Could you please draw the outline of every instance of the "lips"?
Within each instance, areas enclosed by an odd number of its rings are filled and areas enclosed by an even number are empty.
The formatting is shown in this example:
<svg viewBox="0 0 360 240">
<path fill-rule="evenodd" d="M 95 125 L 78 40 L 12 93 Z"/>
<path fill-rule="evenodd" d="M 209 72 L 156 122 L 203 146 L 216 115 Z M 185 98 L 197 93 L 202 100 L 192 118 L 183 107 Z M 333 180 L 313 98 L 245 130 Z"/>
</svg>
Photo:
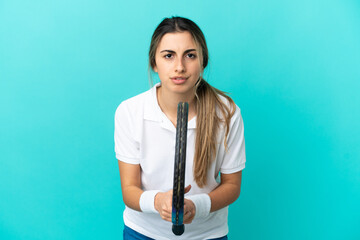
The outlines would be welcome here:
<svg viewBox="0 0 360 240">
<path fill-rule="evenodd" d="M 182 84 L 188 79 L 185 77 L 174 77 L 170 79 L 176 84 Z"/>
</svg>

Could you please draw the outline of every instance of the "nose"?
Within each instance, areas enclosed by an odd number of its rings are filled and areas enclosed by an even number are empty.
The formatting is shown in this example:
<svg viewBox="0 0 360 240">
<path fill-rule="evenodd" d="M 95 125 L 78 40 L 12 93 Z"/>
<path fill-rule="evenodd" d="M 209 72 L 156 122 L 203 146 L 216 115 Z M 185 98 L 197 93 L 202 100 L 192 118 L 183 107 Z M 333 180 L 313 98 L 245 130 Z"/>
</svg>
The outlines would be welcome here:
<svg viewBox="0 0 360 240">
<path fill-rule="evenodd" d="M 185 66 L 183 62 L 183 59 L 178 59 L 176 63 L 175 70 L 175 72 L 184 72 L 185 70 Z"/>
</svg>

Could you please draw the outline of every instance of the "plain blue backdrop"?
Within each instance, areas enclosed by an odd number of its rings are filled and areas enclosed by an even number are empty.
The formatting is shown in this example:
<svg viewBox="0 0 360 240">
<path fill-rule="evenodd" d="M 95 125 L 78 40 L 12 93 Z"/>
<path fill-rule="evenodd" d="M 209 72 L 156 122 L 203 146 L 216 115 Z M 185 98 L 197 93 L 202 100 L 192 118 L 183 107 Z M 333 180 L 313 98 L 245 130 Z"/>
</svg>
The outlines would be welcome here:
<svg viewBox="0 0 360 240">
<path fill-rule="evenodd" d="M 147 55 L 152 33 L 163 18 L 177 15 L 190 18 L 200 26 L 207 38 L 210 55 L 210 63 L 205 76 L 211 84 L 229 93 L 241 109 L 244 118 L 247 161 L 243 174 L 242 192 L 239 199 L 231 205 L 229 215 L 230 239 L 262 240 L 313 239 L 360 239 L 360 127 L 359 93 L 360 87 L 360 4 L 357 0 L 314 0 L 293 1 L 277 0 L 209 1 L 189 0 L 177 1 L 53 0 L 0 0 L 0 239 L 12 240 L 25 239 L 121 239 L 123 226 L 122 215 L 123 206 L 117 162 L 115 158 L 113 137 L 115 109 L 121 101 L 149 89 Z"/>
</svg>

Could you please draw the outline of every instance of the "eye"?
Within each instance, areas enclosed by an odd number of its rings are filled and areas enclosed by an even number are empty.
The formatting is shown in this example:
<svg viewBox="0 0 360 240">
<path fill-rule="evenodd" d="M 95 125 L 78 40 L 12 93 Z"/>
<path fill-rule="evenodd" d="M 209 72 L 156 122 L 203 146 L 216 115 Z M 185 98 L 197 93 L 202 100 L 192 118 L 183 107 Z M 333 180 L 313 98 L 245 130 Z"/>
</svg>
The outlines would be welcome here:
<svg viewBox="0 0 360 240">
<path fill-rule="evenodd" d="M 188 57 L 192 59 L 196 58 L 196 55 L 191 53 L 187 54 L 187 56 Z"/>
<path fill-rule="evenodd" d="M 163 58 L 168 59 L 172 57 L 172 54 L 167 54 L 163 56 L 165 57 Z"/>
</svg>

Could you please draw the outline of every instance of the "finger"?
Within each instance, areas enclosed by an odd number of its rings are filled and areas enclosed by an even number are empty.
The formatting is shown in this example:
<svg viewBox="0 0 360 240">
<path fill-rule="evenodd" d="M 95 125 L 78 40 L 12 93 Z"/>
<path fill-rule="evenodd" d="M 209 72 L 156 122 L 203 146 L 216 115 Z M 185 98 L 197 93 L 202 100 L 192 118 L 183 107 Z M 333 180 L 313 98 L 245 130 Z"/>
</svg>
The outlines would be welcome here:
<svg viewBox="0 0 360 240">
<path fill-rule="evenodd" d="M 190 213 L 189 212 L 185 212 L 184 210 L 183 220 L 184 224 L 189 218 L 190 216 Z"/>
<path fill-rule="evenodd" d="M 184 213 L 186 213 L 192 210 L 191 209 L 189 206 L 190 205 L 184 204 Z"/>
<path fill-rule="evenodd" d="M 172 221 L 171 217 L 161 216 L 163 220 L 170 222 L 172 222 Z"/>
<path fill-rule="evenodd" d="M 166 220 L 170 220 L 171 222 L 171 219 L 172 215 L 168 213 L 163 213 L 161 216 L 162 218 Z"/>
<path fill-rule="evenodd" d="M 164 210 L 163 209 L 160 213 L 159 211 L 160 216 L 163 220 L 170 221 L 172 220 L 172 213 Z"/>
<path fill-rule="evenodd" d="M 161 210 L 161 214 L 171 214 L 172 212 L 172 207 L 170 206 L 171 207 L 167 206 L 164 206 Z"/>
<path fill-rule="evenodd" d="M 166 203 L 166 208 L 165 208 L 167 212 L 171 213 L 172 211 L 172 199 L 170 200 Z"/>
<path fill-rule="evenodd" d="M 189 185 L 184 189 L 184 193 L 188 193 L 190 191 L 191 187 L 191 185 Z"/>
<path fill-rule="evenodd" d="M 189 211 L 185 213 L 184 218 L 184 224 L 188 224 L 191 223 L 194 217 L 193 213 L 190 211 Z"/>
<path fill-rule="evenodd" d="M 193 218 L 189 219 L 185 220 L 187 221 L 183 221 L 183 224 L 191 224 L 193 220 Z"/>
<path fill-rule="evenodd" d="M 190 211 L 194 211 L 195 209 L 195 207 L 192 201 L 187 199 L 184 199 L 184 212 Z"/>
</svg>

